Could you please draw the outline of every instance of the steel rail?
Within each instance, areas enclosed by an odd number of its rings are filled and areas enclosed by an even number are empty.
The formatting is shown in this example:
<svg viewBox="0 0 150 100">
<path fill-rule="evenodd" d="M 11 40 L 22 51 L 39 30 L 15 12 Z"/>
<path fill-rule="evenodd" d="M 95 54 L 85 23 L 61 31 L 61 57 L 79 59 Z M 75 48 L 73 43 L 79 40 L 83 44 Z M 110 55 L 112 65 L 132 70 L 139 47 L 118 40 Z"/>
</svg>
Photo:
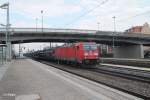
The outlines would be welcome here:
<svg viewBox="0 0 150 100">
<path fill-rule="evenodd" d="M 95 68 L 97 69 L 92 69 L 88 71 L 94 71 L 95 72 L 107 74 L 119 77 L 125 78 L 131 80 L 137 81 L 141 82 L 148 83 L 150 84 L 150 78 L 148 77 L 141 76 L 137 75 L 130 74 L 122 72 L 116 71 L 106 70 L 108 69 Z"/>
</svg>

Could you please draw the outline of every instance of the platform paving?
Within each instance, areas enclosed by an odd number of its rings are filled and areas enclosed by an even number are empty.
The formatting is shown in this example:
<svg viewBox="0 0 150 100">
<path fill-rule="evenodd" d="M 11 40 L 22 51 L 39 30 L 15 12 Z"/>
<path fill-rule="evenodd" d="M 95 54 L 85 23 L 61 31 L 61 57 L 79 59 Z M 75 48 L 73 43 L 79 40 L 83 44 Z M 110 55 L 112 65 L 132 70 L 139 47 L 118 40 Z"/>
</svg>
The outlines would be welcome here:
<svg viewBox="0 0 150 100">
<path fill-rule="evenodd" d="M 11 62 L 5 63 L 2 65 L 1 63 L 0 66 L 0 80 L 1 80 L 8 68 L 11 64 L 13 61 Z"/>
<path fill-rule="evenodd" d="M 12 96 L 12 97 L 16 96 L 14 100 L 25 100 L 25 98 L 28 98 L 28 100 L 32 99 L 33 97 L 40 100 L 143 100 L 141 99 L 136 97 L 119 91 L 91 81 L 79 77 L 60 70 L 54 68 L 40 63 L 36 61 L 34 61 L 30 59 L 20 59 L 22 60 L 17 60 L 13 61 L 13 62 L 8 69 L 5 74 L 0 81 L 0 100 L 2 99 L 7 100 L 2 97 Z M 14 99 L 9 99 L 12 100 Z"/>
</svg>

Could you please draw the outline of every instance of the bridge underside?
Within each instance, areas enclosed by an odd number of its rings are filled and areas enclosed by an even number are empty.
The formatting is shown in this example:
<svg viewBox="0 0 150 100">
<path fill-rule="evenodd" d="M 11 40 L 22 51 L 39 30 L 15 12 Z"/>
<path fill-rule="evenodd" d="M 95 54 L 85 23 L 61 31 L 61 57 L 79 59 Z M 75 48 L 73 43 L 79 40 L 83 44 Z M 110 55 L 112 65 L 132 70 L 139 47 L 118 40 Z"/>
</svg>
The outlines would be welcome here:
<svg viewBox="0 0 150 100">
<path fill-rule="evenodd" d="M 44 36 L 46 37 L 33 37 L 35 38 L 29 37 L 20 37 L 12 38 L 11 41 L 12 44 L 24 43 L 39 42 L 57 42 L 72 43 L 82 41 L 87 42 L 92 41 L 97 43 L 100 44 L 113 45 L 113 38 L 109 37 L 111 38 L 107 38 L 103 37 L 105 38 L 91 37 L 72 37 L 74 36 L 70 37 L 64 37 L 66 36 L 62 37 L 48 37 Z M 130 45 L 134 45 L 139 44 L 139 42 L 127 40 L 126 38 L 125 40 L 119 39 L 114 39 L 114 44 L 115 46 Z M 142 45 L 150 46 L 150 43 L 146 44 L 146 43 Z M 5 42 L 3 41 L 2 41 L 3 43 Z"/>
<path fill-rule="evenodd" d="M 86 42 L 95 42 L 99 44 L 113 45 L 111 44 L 113 43 L 112 40 L 107 41 L 109 40 L 98 40 L 84 39 L 34 39 L 28 40 L 30 39 L 26 40 L 22 40 L 12 41 L 12 44 L 25 43 L 29 43 L 44 42 L 54 42 L 69 43 L 73 43 L 81 41 Z M 115 46 L 128 45 L 136 45 L 136 43 L 132 43 L 121 41 L 116 41 L 114 42 Z"/>
</svg>

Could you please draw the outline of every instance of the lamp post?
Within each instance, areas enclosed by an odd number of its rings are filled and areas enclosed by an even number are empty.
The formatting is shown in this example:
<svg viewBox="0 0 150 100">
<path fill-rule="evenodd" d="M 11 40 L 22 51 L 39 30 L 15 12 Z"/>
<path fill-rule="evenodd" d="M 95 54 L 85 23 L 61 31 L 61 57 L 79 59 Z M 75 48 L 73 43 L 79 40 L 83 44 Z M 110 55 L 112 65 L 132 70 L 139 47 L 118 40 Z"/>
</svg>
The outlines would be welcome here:
<svg viewBox="0 0 150 100">
<path fill-rule="evenodd" d="M 42 33 L 43 31 L 43 10 L 41 10 L 41 12 L 42 20 L 41 18 L 42 24 Z"/>
<path fill-rule="evenodd" d="M 99 22 L 97 23 L 98 27 L 98 32 L 100 29 L 100 23 Z"/>
<path fill-rule="evenodd" d="M 36 20 L 36 33 L 37 31 L 37 30 L 38 18 L 34 19 Z"/>
<path fill-rule="evenodd" d="M 9 39 L 9 25 L 10 27 L 9 20 L 9 3 L 6 3 L 0 6 L 1 9 L 6 9 L 7 11 L 7 16 L 6 20 L 7 18 L 6 23 L 7 23 L 6 26 L 6 31 L 5 40 L 6 42 L 5 41 L 6 45 L 6 62 L 10 57 L 10 52 L 9 48 L 10 50 L 10 45 L 8 44 L 9 40 L 8 37 Z"/>
<path fill-rule="evenodd" d="M 116 24 L 115 20 L 116 22 L 116 17 L 115 16 L 111 18 L 115 19 L 114 20 L 114 26 L 113 39 L 113 54 L 114 52 L 115 42 L 115 38 L 114 35 L 115 37 L 116 28 Z"/>
<path fill-rule="evenodd" d="M 21 45 L 19 40 L 19 58 L 21 58 Z"/>
</svg>

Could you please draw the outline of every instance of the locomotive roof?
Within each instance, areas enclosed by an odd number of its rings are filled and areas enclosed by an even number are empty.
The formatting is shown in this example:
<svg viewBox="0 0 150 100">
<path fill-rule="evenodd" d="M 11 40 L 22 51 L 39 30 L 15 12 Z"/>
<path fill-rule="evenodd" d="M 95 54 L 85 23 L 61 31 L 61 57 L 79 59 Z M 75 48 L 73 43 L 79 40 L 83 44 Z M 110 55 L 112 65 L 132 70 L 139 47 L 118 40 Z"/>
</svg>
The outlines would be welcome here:
<svg viewBox="0 0 150 100">
<path fill-rule="evenodd" d="M 56 48 L 65 47 L 69 47 L 74 45 L 85 44 L 97 44 L 94 42 L 78 42 L 74 43 L 71 43 L 65 44 L 61 46 L 55 47 Z"/>
<path fill-rule="evenodd" d="M 94 42 L 77 42 L 79 43 L 74 43 L 77 44 L 97 44 Z"/>
</svg>

